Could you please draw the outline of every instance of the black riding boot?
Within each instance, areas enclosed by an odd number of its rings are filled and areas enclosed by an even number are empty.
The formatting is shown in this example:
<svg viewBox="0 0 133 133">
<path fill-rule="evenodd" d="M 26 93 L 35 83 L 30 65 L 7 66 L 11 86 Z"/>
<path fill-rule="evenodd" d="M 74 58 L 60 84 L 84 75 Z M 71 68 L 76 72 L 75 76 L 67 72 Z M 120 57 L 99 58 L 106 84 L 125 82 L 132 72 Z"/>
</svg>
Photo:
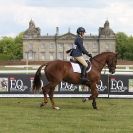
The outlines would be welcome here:
<svg viewBox="0 0 133 133">
<path fill-rule="evenodd" d="M 82 84 L 84 82 L 90 81 L 86 78 L 86 71 L 87 67 L 85 66 L 83 66 L 81 74 L 81 80 Z"/>
</svg>

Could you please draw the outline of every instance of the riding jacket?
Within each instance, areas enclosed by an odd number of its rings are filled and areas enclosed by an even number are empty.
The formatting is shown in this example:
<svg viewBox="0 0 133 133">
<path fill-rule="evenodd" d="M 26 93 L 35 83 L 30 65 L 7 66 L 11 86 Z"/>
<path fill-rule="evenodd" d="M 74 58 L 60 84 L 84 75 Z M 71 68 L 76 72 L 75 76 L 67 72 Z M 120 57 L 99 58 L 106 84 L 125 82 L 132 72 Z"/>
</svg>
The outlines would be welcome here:
<svg viewBox="0 0 133 133">
<path fill-rule="evenodd" d="M 83 38 L 78 35 L 75 40 L 73 46 L 72 50 L 70 54 L 70 56 L 76 57 L 81 56 L 83 55 L 81 54 L 87 54 L 85 55 L 89 54 L 87 50 L 84 48 L 83 43 Z"/>
</svg>

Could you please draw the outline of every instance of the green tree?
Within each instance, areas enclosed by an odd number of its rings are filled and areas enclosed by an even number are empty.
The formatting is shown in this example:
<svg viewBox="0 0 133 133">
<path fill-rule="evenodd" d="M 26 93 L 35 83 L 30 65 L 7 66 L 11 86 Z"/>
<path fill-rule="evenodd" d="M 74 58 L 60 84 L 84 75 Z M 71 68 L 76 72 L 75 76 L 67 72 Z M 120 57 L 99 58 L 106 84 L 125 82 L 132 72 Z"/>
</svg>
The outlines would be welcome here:
<svg viewBox="0 0 133 133">
<path fill-rule="evenodd" d="M 2 60 L 6 60 L 4 59 L 9 60 L 13 60 L 22 59 L 22 45 L 23 37 L 23 33 L 20 33 L 19 35 L 14 38 L 10 37 L 3 37 L 0 41 L 0 59 Z"/>
<path fill-rule="evenodd" d="M 120 32 L 116 34 L 116 50 L 119 54 L 119 58 L 121 59 L 125 59 L 125 52 L 127 52 L 127 46 L 126 45 L 128 40 L 128 36 L 124 33 L 122 32 Z"/>
<path fill-rule="evenodd" d="M 125 59 L 132 60 L 133 60 L 133 37 L 131 35 L 129 38 L 128 36 L 127 47 L 127 51 L 125 53 Z"/>
<path fill-rule="evenodd" d="M 3 57 L 8 59 L 9 58 L 10 60 L 11 58 L 11 50 L 12 46 L 14 43 L 14 39 L 10 37 L 3 37 L 0 41 L 0 45 L 1 59 Z M 8 57 L 8 58 L 7 58 L 7 57 Z"/>
<path fill-rule="evenodd" d="M 23 42 L 23 32 L 22 32 L 17 36 L 16 37 L 14 41 L 15 41 L 14 45 L 15 43 L 14 47 L 15 49 L 14 53 L 15 53 L 14 59 L 22 59 L 23 55 L 23 44 L 22 46 Z"/>
</svg>

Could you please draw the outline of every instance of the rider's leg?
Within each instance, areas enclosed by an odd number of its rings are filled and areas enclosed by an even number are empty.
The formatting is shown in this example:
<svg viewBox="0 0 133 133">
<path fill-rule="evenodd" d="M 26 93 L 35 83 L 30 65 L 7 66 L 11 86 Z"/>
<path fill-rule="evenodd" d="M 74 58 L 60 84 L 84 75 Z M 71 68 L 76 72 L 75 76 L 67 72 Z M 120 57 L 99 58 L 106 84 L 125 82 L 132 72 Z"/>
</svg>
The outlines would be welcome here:
<svg viewBox="0 0 133 133">
<path fill-rule="evenodd" d="M 82 79 L 84 79 L 86 75 L 86 71 L 87 67 L 85 66 L 83 66 L 81 76 Z"/>
<path fill-rule="evenodd" d="M 84 56 L 78 56 L 80 57 L 75 57 L 75 59 L 79 61 L 83 66 L 81 74 L 81 80 L 83 81 L 87 81 L 89 80 L 85 77 L 86 75 L 86 70 L 88 66 L 88 65 L 84 58 L 82 57 Z"/>
</svg>

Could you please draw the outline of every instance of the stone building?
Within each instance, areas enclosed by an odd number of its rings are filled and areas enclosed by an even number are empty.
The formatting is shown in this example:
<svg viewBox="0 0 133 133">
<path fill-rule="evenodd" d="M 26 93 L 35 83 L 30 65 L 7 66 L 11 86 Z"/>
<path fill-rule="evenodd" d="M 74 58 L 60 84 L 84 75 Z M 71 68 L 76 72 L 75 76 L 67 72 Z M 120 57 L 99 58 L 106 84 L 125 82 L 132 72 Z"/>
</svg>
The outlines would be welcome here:
<svg viewBox="0 0 133 133">
<path fill-rule="evenodd" d="M 40 28 L 36 27 L 34 22 L 32 20 L 29 22 L 29 26 L 28 29 L 24 32 L 23 41 L 23 58 L 24 60 L 39 61 L 46 61 L 58 59 L 65 60 L 69 60 L 70 58 L 70 56 L 66 54 L 66 52 L 65 51 L 73 47 L 72 46 L 72 45 L 76 36 L 76 34 L 72 34 L 70 31 L 70 29 L 66 34 L 60 35 L 59 33 L 59 29 L 57 26 L 55 35 L 49 35 L 43 36 L 42 37 Z M 89 36 L 84 36 L 84 45 L 89 52 L 94 56 L 102 52 L 109 51 L 115 52 L 116 46 L 116 41 L 115 34 L 112 29 L 110 29 L 109 23 L 107 19 L 103 27 L 99 27 L 99 32 L 97 36 L 94 36 L 90 34 Z M 85 58 L 87 58 L 86 55 Z"/>
</svg>

